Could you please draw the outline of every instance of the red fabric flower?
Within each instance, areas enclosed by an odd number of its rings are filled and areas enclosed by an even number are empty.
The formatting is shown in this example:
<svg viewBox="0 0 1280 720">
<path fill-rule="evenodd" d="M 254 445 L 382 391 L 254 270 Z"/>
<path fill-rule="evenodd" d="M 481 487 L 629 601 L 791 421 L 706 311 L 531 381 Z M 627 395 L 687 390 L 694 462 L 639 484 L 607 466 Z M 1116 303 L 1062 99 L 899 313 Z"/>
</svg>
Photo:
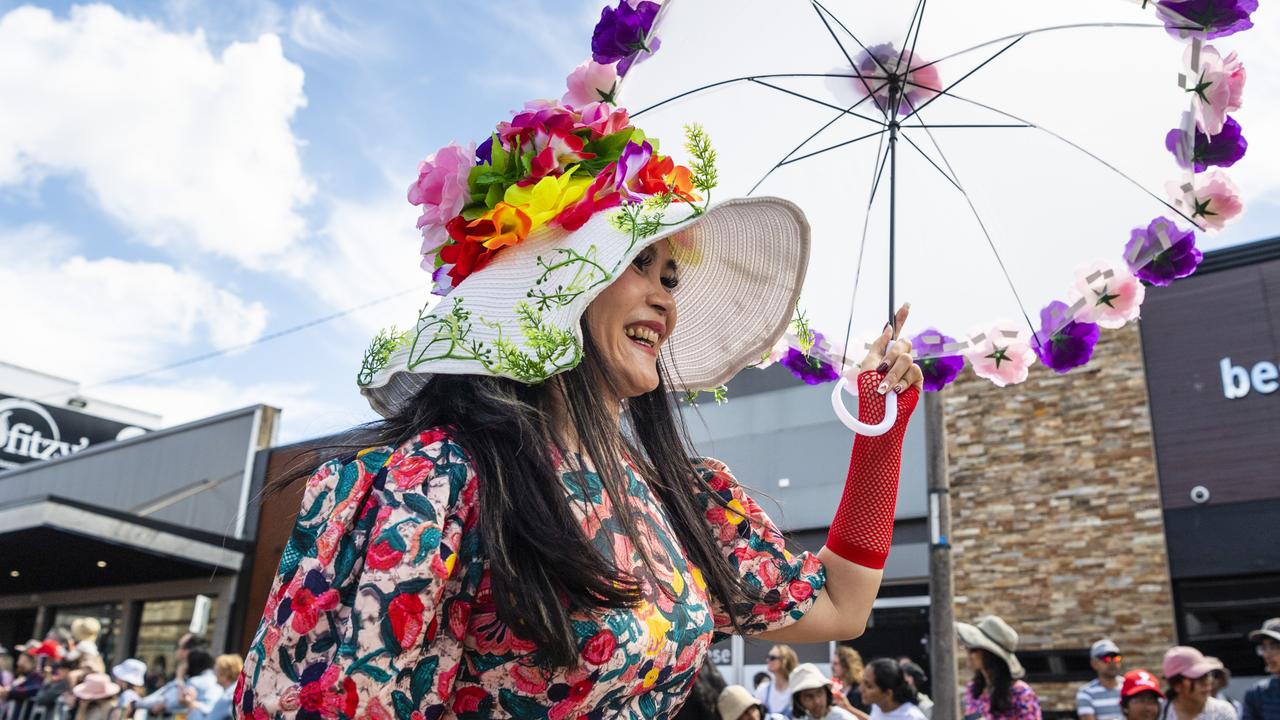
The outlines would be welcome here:
<svg viewBox="0 0 1280 720">
<path fill-rule="evenodd" d="M 298 590 L 291 600 L 292 615 L 291 624 L 294 631 L 300 634 L 304 634 L 310 632 L 318 622 L 320 612 L 335 609 L 340 599 L 336 590 L 327 590 L 317 596 L 305 587 Z"/>
<path fill-rule="evenodd" d="M 440 251 L 440 257 L 448 265 L 452 265 L 447 274 L 452 278 L 455 287 L 468 277 L 472 273 L 486 266 L 491 259 L 492 254 L 479 242 L 463 241 L 443 246 Z"/>
<path fill-rule="evenodd" d="M 305 710 L 320 713 L 325 708 L 327 692 L 323 680 L 319 680 L 307 684 L 302 687 L 299 694 L 300 700 L 300 707 Z"/>
<path fill-rule="evenodd" d="M 423 621 L 424 605 L 420 597 L 415 593 L 407 593 L 396 596 L 389 604 L 387 611 L 389 615 L 393 631 L 401 647 L 406 648 L 412 647 L 416 642 L 423 629 Z"/>
<path fill-rule="evenodd" d="M 395 485 L 402 490 L 410 490 L 419 486 L 430 476 L 434 469 L 434 462 L 428 458 L 421 455 L 412 455 L 405 458 L 394 467 Z"/>
<path fill-rule="evenodd" d="M 789 590 L 791 597 L 798 601 L 803 601 L 810 597 L 813 593 L 813 588 L 809 583 L 803 580 L 792 580 L 789 584 Z"/>
<path fill-rule="evenodd" d="M 400 563 L 403 553 L 394 549 L 386 540 L 379 540 L 371 545 L 366 556 L 366 564 L 370 569 L 379 570 L 388 570 Z"/>
<path fill-rule="evenodd" d="M 469 686 L 458 689 L 453 705 L 453 710 L 456 714 L 471 713 L 479 713 L 481 705 L 488 697 L 488 693 L 484 689 L 473 686 Z"/>
<path fill-rule="evenodd" d="M 584 660 L 594 665 L 604 665 L 613 655 L 617 646 L 616 638 L 610 630 L 604 629 L 591 638 L 582 649 L 581 655 Z"/>
<path fill-rule="evenodd" d="M 359 697 L 354 680 L 350 677 L 345 677 L 342 682 L 343 698 L 343 714 L 348 718 L 354 718 L 359 704 Z"/>
</svg>

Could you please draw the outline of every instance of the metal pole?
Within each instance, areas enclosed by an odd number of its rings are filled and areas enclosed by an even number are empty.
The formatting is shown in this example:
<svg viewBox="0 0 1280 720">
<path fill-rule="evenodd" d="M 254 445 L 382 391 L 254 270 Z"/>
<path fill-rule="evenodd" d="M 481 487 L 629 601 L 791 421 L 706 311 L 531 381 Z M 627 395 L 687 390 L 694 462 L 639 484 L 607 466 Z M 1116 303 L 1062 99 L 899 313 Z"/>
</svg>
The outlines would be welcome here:
<svg viewBox="0 0 1280 720">
<path fill-rule="evenodd" d="M 930 532 L 929 565 L 930 624 L 929 639 L 930 673 L 934 704 L 931 720 L 958 720 L 959 714 L 953 579 L 951 551 L 950 490 L 946 459 L 946 444 L 942 397 L 940 391 L 925 393 L 927 472 Z"/>
<path fill-rule="evenodd" d="M 896 147 L 898 128 L 897 118 L 890 120 L 889 128 L 890 183 L 889 238 L 888 257 L 889 261 L 888 274 L 888 308 L 889 323 L 895 326 L 893 332 L 895 340 L 898 329 L 896 325 L 896 310 L 894 292 L 895 269 L 896 211 Z"/>
</svg>

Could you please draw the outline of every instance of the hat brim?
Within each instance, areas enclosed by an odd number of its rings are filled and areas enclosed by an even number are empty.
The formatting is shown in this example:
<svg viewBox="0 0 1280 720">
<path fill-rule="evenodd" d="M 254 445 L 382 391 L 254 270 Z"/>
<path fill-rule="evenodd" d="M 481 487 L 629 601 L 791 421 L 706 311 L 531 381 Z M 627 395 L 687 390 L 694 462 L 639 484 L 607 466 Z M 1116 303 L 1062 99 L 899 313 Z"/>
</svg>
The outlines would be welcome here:
<svg viewBox="0 0 1280 720">
<path fill-rule="evenodd" d="M 1179 673 L 1180 676 L 1192 679 L 1197 679 L 1221 667 L 1221 665 L 1207 660 L 1203 660 L 1194 664 L 1185 670 Z"/>
<path fill-rule="evenodd" d="M 1020 679 L 1025 676 L 1025 670 L 1015 654 L 1006 650 L 988 637 L 974 625 L 962 622 L 956 622 L 956 630 L 962 644 L 969 648 L 977 648 L 986 649 L 1004 660 L 1009 667 L 1011 676 L 1015 679 Z"/>
<path fill-rule="evenodd" d="M 1259 643 L 1265 638 L 1269 638 L 1278 642 L 1280 642 L 1280 632 L 1264 629 L 1251 631 L 1248 635 L 1248 639 L 1255 643 Z"/>
<path fill-rule="evenodd" d="M 469 341 L 492 344 L 501 339 L 520 343 L 517 306 L 529 302 L 545 258 L 561 257 L 562 250 L 597 253 L 602 267 L 625 269 L 644 248 L 667 238 L 673 239 L 673 256 L 679 266 L 680 286 L 675 294 L 678 322 L 660 351 L 670 391 L 703 390 L 721 386 L 746 366 L 760 361 L 789 327 L 808 267 L 811 229 L 797 205 L 776 197 L 730 199 L 710 206 L 705 212 L 636 242 L 613 226 L 609 212 L 599 213 L 573 234 L 555 229 L 536 232 L 520 245 L 509 247 L 484 269 L 474 273 L 418 321 L 413 342 L 392 352 L 385 366 L 361 379 L 361 390 L 375 410 L 385 417 L 393 414 L 435 373 L 497 375 L 528 382 L 532 381 L 451 351 L 437 354 L 436 349 L 457 347 L 456 339 L 429 334 L 461 306 L 470 315 Z M 569 333 L 581 343 L 580 319 L 589 304 L 621 274 L 616 272 L 566 302 L 540 312 L 546 326 Z M 555 288 L 567 279 L 551 276 L 536 287 Z M 547 377 L 577 365 L 576 361 L 548 370 Z M 669 212 L 689 214 L 687 206 L 673 205 Z"/>
<path fill-rule="evenodd" d="M 90 693 L 84 684 L 75 686 L 72 691 L 73 695 L 82 700 L 99 700 L 109 698 L 119 694 L 123 690 L 120 686 L 114 683 L 110 683 L 100 691 L 95 693 Z"/>
</svg>

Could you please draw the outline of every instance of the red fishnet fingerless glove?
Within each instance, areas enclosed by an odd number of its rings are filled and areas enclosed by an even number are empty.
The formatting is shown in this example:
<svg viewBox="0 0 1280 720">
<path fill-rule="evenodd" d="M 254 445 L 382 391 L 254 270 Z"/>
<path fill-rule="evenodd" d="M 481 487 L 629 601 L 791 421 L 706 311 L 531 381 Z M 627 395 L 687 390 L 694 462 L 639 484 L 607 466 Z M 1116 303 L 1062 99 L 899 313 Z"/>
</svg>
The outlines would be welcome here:
<svg viewBox="0 0 1280 720">
<path fill-rule="evenodd" d="M 901 450 L 907 425 L 919 398 L 918 389 L 911 386 L 897 396 L 898 414 L 894 427 L 879 437 L 857 435 L 853 446 L 845 488 L 825 545 L 839 556 L 856 564 L 875 569 L 884 567 L 891 544 L 901 461 Z M 884 418 L 886 397 L 876 391 L 884 375 L 872 370 L 858 375 L 858 420 L 869 424 L 878 423 Z"/>
</svg>

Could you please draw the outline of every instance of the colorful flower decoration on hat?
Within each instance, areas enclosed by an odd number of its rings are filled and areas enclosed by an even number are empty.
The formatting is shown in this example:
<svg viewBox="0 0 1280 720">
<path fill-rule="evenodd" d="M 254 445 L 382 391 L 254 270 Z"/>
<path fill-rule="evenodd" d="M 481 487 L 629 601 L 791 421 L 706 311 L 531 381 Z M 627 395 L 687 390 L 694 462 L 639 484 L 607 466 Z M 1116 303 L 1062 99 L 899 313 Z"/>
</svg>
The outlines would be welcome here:
<svg viewBox="0 0 1280 720">
<path fill-rule="evenodd" d="M 499 123 L 490 138 L 477 149 L 450 144 L 420 163 L 418 179 L 409 187 L 408 200 L 423 209 L 418 225 L 423 234 L 423 267 L 433 273 L 436 294 L 446 295 L 471 274 L 485 267 L 502 249 L 522 243 L 542 227 L 559 227 L 571 231 L 578 229 L 595 213 L 627 204 L 642 204 L 658 197 L 667 202 L 696 202 L 702 199 L 695 190 L 694 172 L 655 150 L 658 144 L 629 122 L 626 111 L 599 100 L 580 107 L 549 100 L 531 101 L 508 121 Z"/>
</svg>

